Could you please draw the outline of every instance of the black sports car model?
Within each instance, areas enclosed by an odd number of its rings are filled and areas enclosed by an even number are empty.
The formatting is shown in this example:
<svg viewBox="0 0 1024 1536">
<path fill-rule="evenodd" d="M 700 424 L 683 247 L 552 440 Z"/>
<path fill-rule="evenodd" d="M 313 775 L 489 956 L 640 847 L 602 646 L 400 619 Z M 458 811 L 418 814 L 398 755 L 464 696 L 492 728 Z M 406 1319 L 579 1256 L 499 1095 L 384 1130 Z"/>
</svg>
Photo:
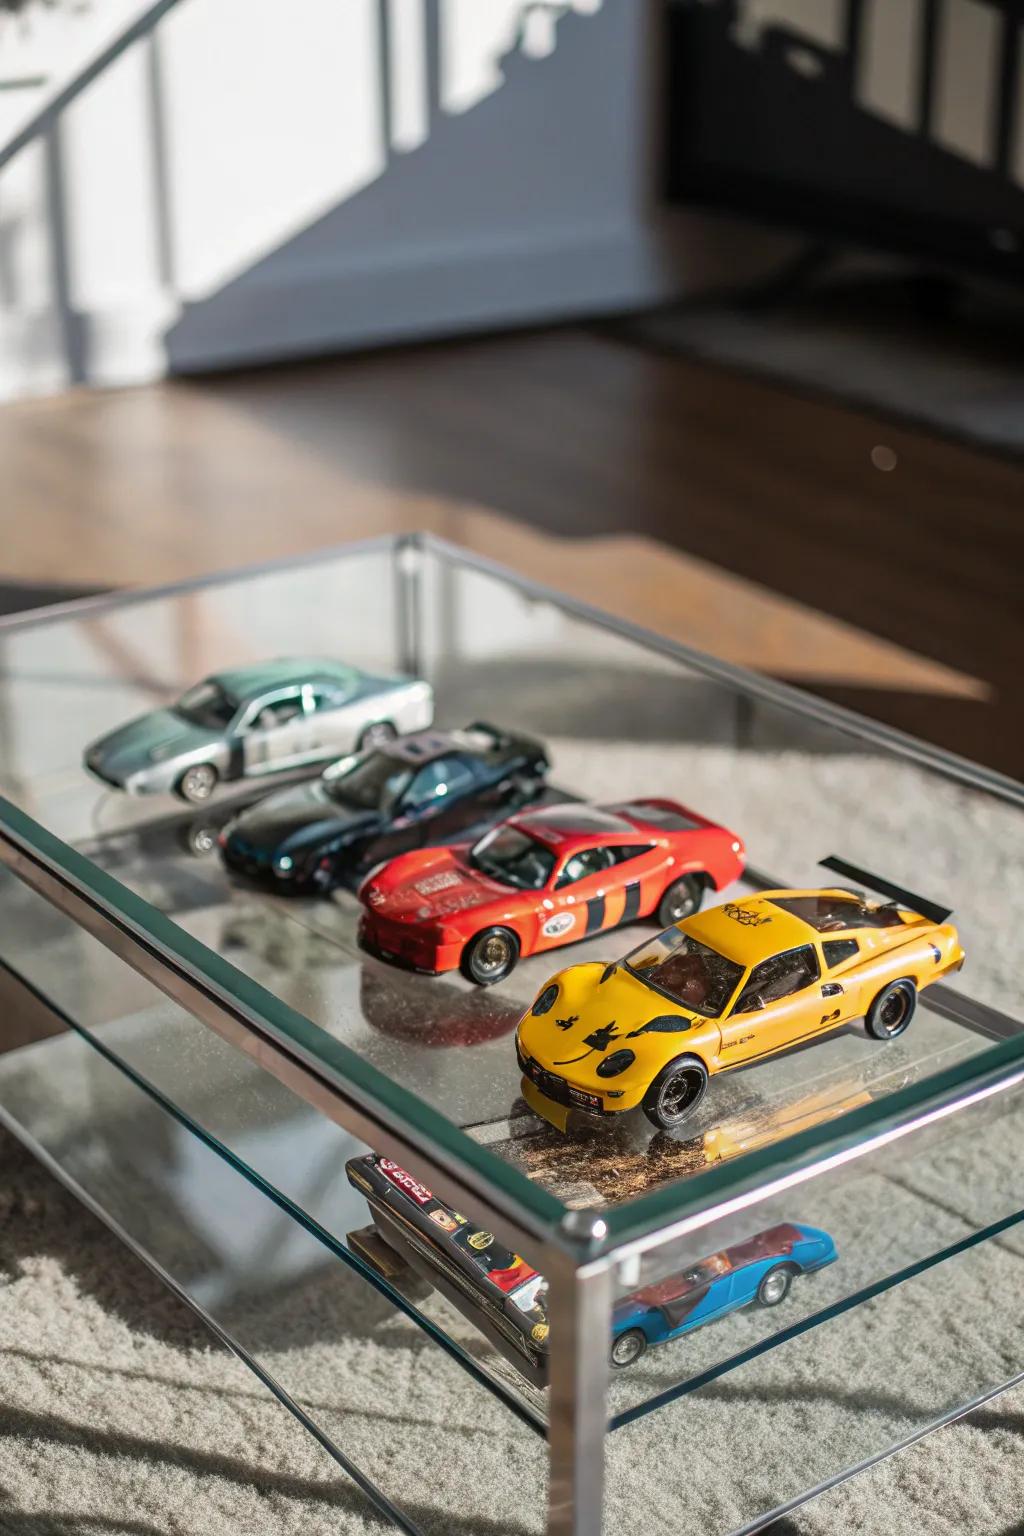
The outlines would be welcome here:
<svg viewBox="0 0 1024 1536">
<path fill-rule="evenodd" d="M 541 793 L 549 764 L 542 744 L 528 737 L 500 731 L 489 725 L 475 724 L 463 730 L 422 732 L 398 738 L 374 750 L 344 758 L 328 767 L 318 780 L 270 795 L 226 826 L 218 841 L 227 867 L 251 877 L 272 878 L 282 889 L 327 891 L 357 872 L 403 852 L 428 844 L 457 840 L 500 819 Z"/>
<path fill-rule="evenodd" d="M 379 1236 L 386 1244 L 466 1315 L 525 1376 L 539 1386 L 546 1382 L 548 1325 L 546 1280 L 522 1258 L 500 1245 L 492 1234 L 471 1225 L 465 1217 L 436 1198 L 429 1189 L 393 1161 L 373 1154 L 350 1160 L 346 1165 L 347 1178 L 366 1197 Z"/>
</svg>

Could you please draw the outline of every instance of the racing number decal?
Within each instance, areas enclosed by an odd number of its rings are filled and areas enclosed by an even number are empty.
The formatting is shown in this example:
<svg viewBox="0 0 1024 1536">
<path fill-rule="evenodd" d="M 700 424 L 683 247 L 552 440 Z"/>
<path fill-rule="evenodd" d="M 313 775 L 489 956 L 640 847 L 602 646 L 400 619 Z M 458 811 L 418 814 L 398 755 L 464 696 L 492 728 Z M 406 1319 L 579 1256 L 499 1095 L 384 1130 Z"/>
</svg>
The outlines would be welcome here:
<svg viewBox="0 0 1024 1536">
<path fill-rule="evenodd" d="M 549 916 L 542 925 L 541 932 L 546 937 L 557 938 L 568 932 L 573 926 L 575 919 L 574 914 L 570 912 L 561 912 Z"/>
</svg>

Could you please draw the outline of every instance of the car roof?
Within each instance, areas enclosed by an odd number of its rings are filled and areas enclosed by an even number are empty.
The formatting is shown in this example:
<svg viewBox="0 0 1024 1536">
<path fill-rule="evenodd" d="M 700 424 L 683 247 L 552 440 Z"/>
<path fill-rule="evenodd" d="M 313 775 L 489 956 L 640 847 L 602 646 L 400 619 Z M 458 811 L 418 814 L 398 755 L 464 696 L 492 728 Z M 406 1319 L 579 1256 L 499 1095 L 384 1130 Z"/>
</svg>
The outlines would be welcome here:
<svg viewBox="0 0 1024 1536">
<path fill-rule="evenodd" d="M 770 893 L 760 893 L 705 909 L 684 920 L 680 926 L 687 933 L 739 965 L 752 966 L 778 953 L 813 942 L 817 936 L 810 924 L 774 905 L 769 899 Z"/>
<path fill-rule="evenodd" d="M 211 676 L 209 680 L 232 696 L 244 700 L 272 688 L 311 683 L 320 681 L 348 684 L 360 675 L 357 669 L 336 661 L 324 658 L 278 658 L 226 670 Z"/>
<path fill-rule="evenodd" d="M 381 749 L 389 757 L 411 764 L 424 764 L 453 753 L 466 754 L 476 758 L 484 758 L 494 753 L 504 751 L 508 743 L 507 738 L 488 728 L 466 727 L 447 730 L 429 729 L 401 736 L 389 742 Z"/>
<path fill-rule="evenodd" d="M 610 840 L 629 838 L 636 840 L 638 829 L 636 825 L 609 807 L 597 806 L 582 802 L 570 802 L 522 812 L 512 818 L 517 828 L 534 836 L 547 846 L 558 847 L 566 843 L 599 845 Z"/>
<path fill-rule="evenodd" d="M 776 954 L 822 939 L 832 939 L 844 933 L 880 932 L 869 924 L 860 923 L 822 933 L 806 920 L 776 904 L 773 897 L 792 898 L 838 896 L 849 900 L 852 894 L 839 888 L 830 887 L 807 889 L 780 889 L 762 892 L 704 910 L 685 920 L 681 925 L 685 931 L 725 956 L 744 966 L 754 965 Z"/>
</svg>

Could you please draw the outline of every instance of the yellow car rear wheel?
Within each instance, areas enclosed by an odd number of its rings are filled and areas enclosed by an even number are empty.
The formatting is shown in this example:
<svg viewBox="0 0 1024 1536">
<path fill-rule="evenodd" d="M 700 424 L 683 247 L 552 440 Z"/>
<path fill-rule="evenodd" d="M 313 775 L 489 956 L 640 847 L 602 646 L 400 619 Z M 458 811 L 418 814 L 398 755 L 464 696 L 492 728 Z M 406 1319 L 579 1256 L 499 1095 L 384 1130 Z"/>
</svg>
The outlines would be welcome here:
<svg viewBox="0 0 1024 1536">
<path fill-rule="evenodd" d="M 916 1008 L 917 990 L 914 982 L 909 978 L 904 978 L 891 983 L 880 992 L 873 1001 L 865 1017 L 866 1030 L 876 1039 L 891 1040 L 904 1033 L 911 1023 Z"/>
</svg>

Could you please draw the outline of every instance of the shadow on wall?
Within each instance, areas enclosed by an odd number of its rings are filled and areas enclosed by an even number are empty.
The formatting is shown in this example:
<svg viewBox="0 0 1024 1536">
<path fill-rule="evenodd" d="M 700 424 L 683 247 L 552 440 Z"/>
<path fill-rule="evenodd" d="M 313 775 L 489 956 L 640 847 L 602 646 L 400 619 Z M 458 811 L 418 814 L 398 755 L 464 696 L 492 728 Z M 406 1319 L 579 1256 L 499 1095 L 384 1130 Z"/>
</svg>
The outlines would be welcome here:
<svg viewBox="0 0 1024 1536">
<path fill-rule="evenodd" d="M 497 61 L 503 84 L 467 111 L 455 114 L 442 110 L 440 0 L 426 0 L 421 60 L 425 102 L 425 142 L 408 153 L 389 150 L 379 177 L 201 302 L 189 303 L 164 338 L 171 370 L 184 371 L 213 357 L 225 362 L 318 350 L 494 321 L 560 315 L 629 301 L 651 275 L 641 270 L 652 259 L 638 243 L 635 222 L 645 196 L 637 153 L 648 108 L 636 88 L 641 39 L 628 7 L 611 4 L 585 13 L 562 6 L 524 6 L 516 46 Z M 384 123 L 395 122 L 387 3 L 380 4 L 380 76 Z"/>
</svg>

